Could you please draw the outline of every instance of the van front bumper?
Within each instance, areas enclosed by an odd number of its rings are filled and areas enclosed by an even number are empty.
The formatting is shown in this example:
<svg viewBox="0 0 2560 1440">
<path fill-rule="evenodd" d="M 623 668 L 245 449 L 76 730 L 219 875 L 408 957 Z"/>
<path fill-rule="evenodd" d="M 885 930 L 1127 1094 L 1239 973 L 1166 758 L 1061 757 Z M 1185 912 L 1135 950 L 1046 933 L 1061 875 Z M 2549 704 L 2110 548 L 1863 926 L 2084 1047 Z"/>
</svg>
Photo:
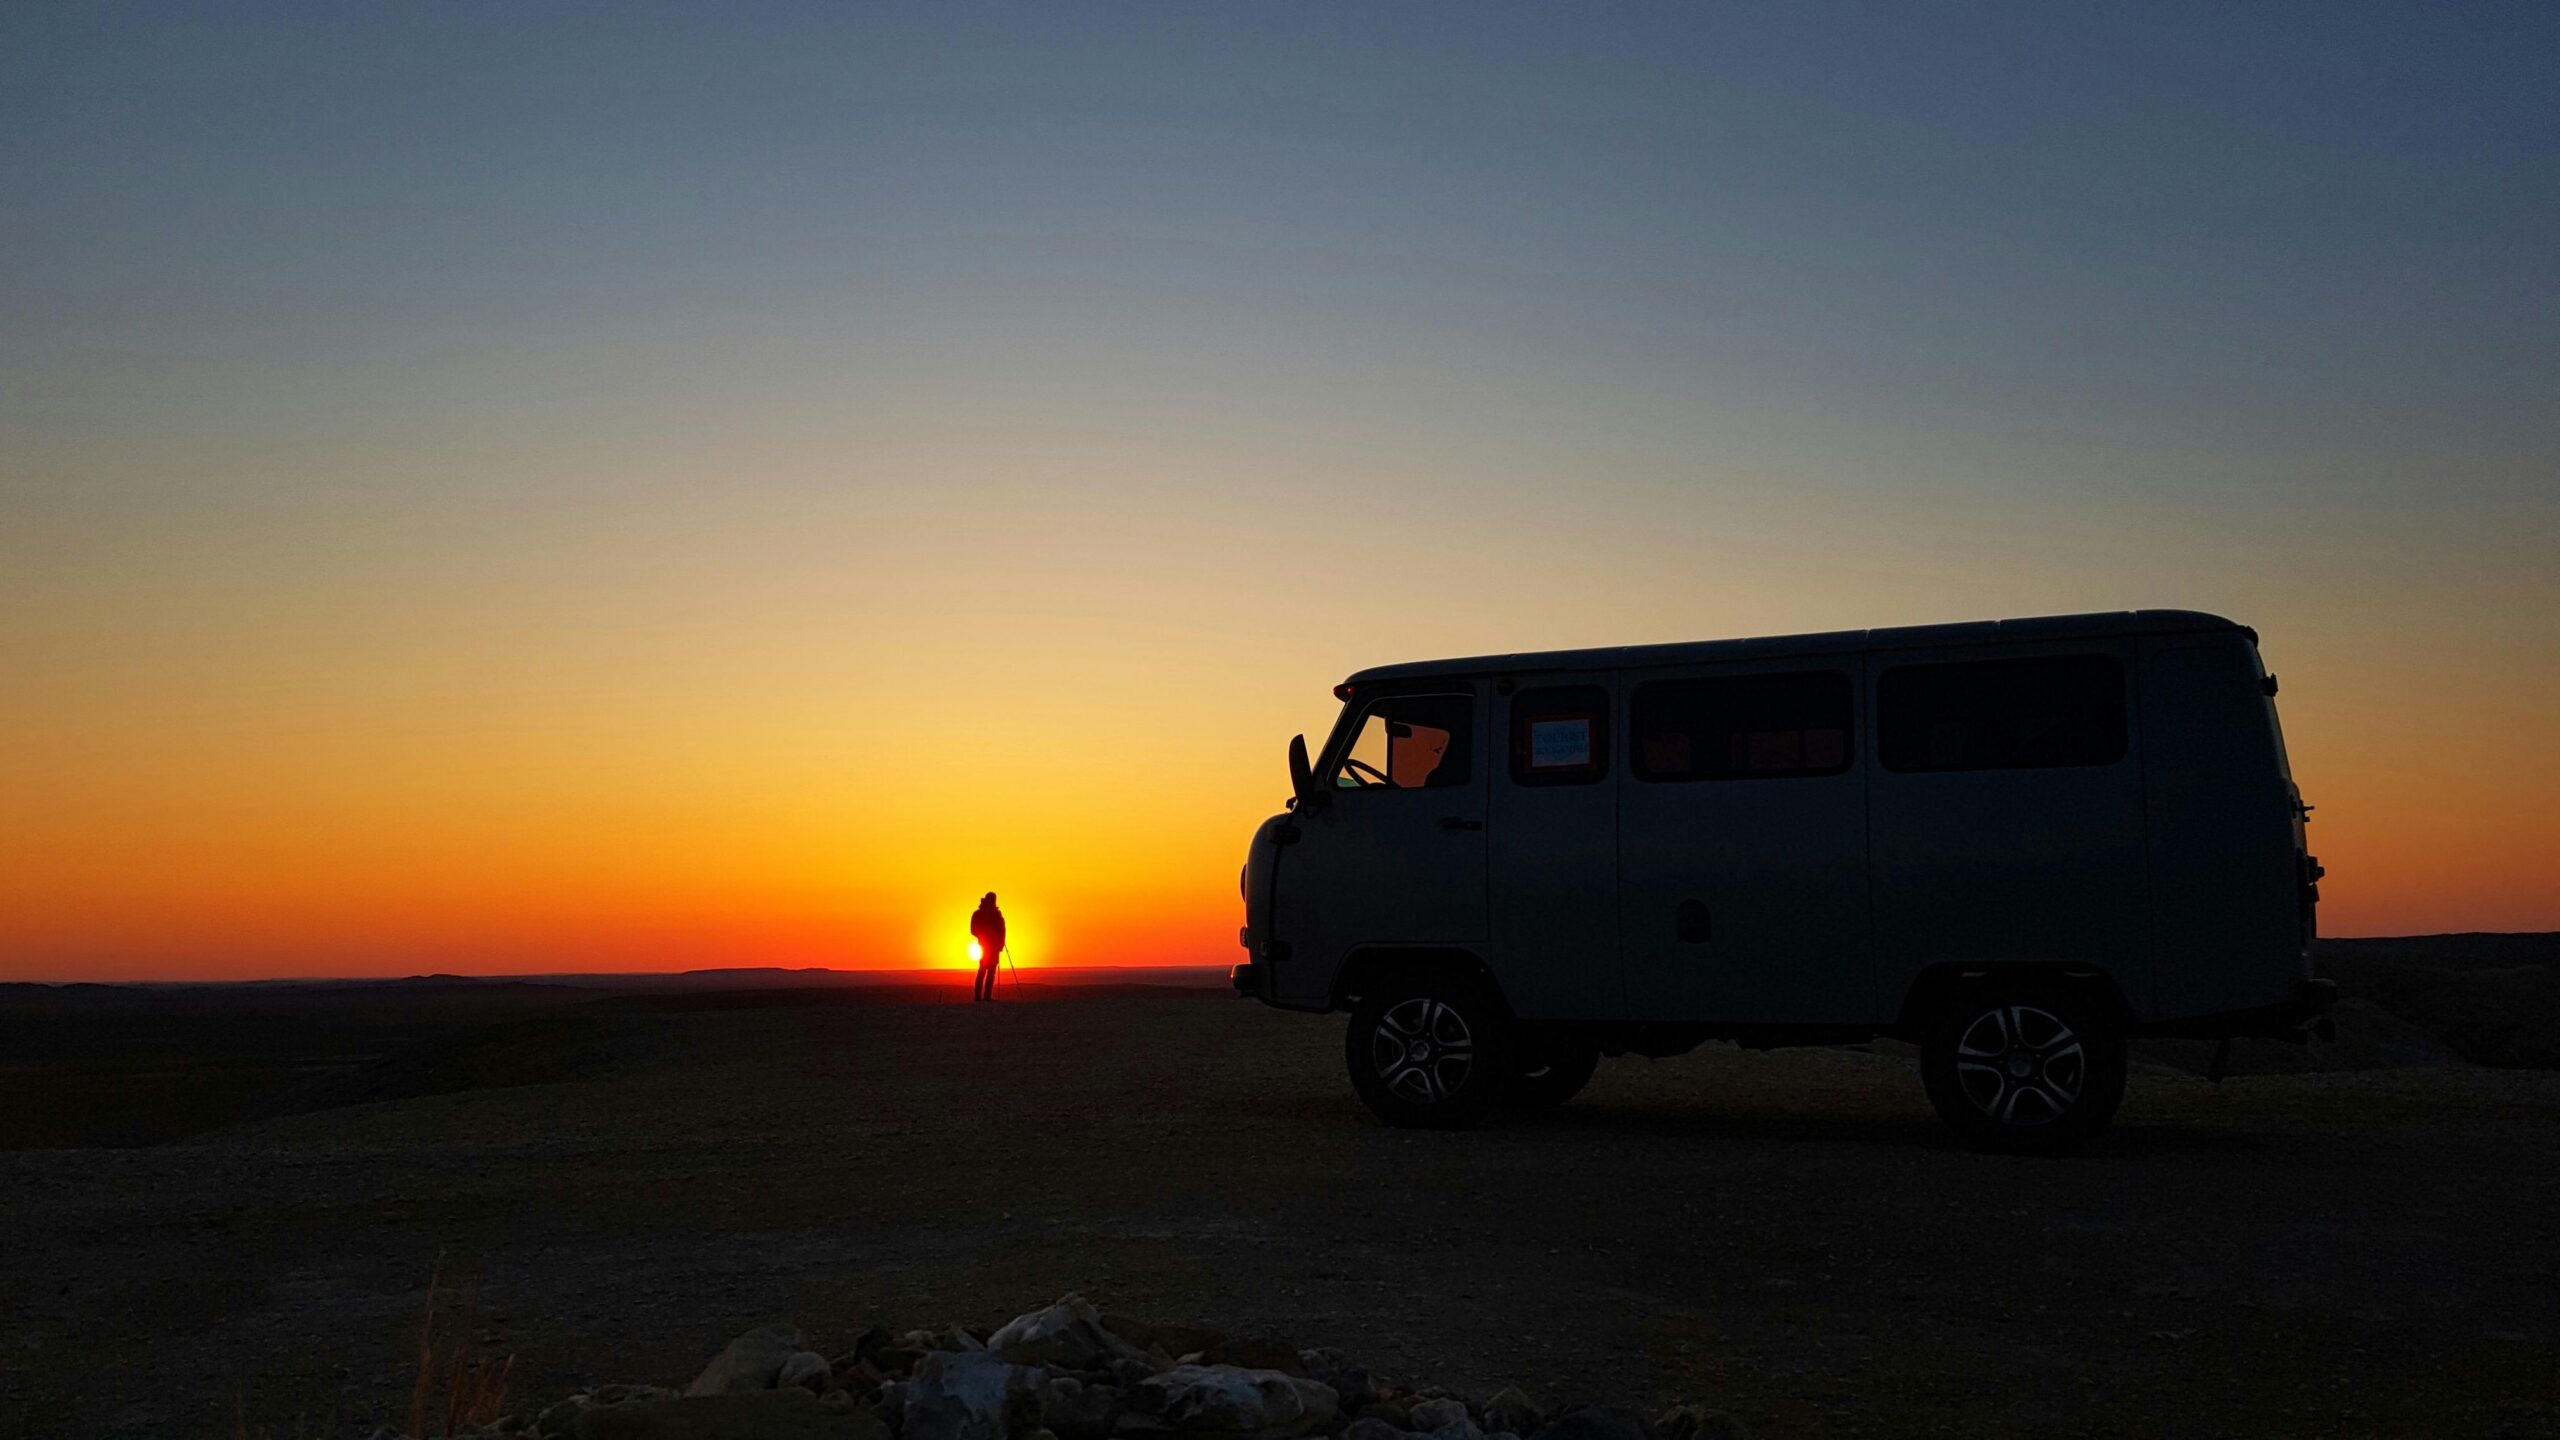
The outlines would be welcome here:
<svg viewBox="0 0 2560 1440">
<path fill-rule="evenodd" d="M 1252 961 L 1238 963 L 1231 967 L 1229 979 L 1232 987 L 1239 995 L 1249 998 L 1261 998 L 1259 967 Z"/>
</svg>

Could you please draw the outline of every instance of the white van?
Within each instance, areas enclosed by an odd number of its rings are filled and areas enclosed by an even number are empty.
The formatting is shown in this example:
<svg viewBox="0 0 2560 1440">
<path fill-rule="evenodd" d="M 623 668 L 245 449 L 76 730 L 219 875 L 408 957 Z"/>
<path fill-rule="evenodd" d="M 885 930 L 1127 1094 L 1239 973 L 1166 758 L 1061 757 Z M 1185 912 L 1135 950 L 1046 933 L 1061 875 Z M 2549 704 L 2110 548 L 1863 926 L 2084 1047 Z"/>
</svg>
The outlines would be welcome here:
<svg viewBox="0 0 2560 1440">
<path fill-rule="evenodd" d="M 1352 1012 L 1345 1050 L 1354 1088 L 1394 1125 L 1463 1126 L 1497 1103 L 1559 1103 L 1580 1090 L 1602 1055 L 1673 1055 L 1718 1037 L 1757 1047 L 1902 1037 L 1919 1043 L 1927 1092 L 1941 1116 L 1978 1144 L 2051 1149 L 2106 1125 L 2121 1098 L 2128 1038 L 2288 1036 L 2323 1025 L 2332 987 L 2309 976 L 2318 878 L 2254 631 L 2206 613 L 2142 611 L 1421 662 L 1366 669 L 1337 687 L 1341 716 L 1317 756 L 1293 740 L 1291 808 L 1260 826 L 1248 854 L 1237 990 L 1283 1009 Z"/>
</svg>

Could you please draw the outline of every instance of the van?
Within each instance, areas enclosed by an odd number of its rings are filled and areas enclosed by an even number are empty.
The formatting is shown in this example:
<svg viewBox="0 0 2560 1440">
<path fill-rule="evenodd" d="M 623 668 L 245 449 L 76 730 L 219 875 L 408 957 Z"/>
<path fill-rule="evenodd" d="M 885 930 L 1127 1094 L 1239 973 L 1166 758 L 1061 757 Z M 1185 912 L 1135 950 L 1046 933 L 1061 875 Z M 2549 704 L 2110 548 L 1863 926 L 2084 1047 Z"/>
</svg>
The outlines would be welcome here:
<svg viewBox="0 0 2560 1440">
<path fill-rule="evenodd" d="M 2324 1026 L 2333 986 L 2310 976 L 2319 865 L 2305 847 L 2306 806 L 2291 778 L 2256 631 L 2206 613 L 2155 610 L 1414 662 L 1362 670 L 1335 688 L 1343 708 L 1318 753 L 1292 740 L 1289 808 L 1257 829 L 1244 869 L 1239 992 L 1285 1010 L 1350 1012 L 1345 1054 L 1354 1089 L 1377 1116 L 1398 1126 L 1463 1127 L 1499 1104 L 1558 1104 L 1582 1089 L 1602 1056 L 1680 1054 L 1714 1038 L 1763 1047 L 1899 1038 L 1919 1046 L 1924 1088 L 1941 1118 L 1986 1149 L 2058 1149 L 2107 1125 L 2123 1094 L 2127 1042 L 2143 1036 L 2295 1038 Z"/>
</svg>

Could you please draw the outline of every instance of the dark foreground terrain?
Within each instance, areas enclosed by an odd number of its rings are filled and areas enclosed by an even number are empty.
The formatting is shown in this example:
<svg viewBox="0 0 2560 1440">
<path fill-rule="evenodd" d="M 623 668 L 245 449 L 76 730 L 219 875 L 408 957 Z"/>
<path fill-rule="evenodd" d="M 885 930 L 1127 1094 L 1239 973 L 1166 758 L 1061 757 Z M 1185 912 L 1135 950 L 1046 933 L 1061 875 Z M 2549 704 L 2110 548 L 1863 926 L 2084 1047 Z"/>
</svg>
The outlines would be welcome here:
<svg viewBox="0 0 2560 1440">
<path fill-rule="evenodd" d="M 0 1435 L 315 1433 L 404 1417 L 429 1275 L 477 1276 L 481 1337 L 534 1405 L 591 1381 L 683 1382 L 734 1334 L 772 1319 L 842 1342 L 870 1324 L 996 1323 L 1073 1289 L 1126 1312 L 1341 1348 L 1388 1377 L 1480 1392 L 1516 1381 L 1547 1402 L 1712 1403 L 1768 1434 L 2555 1434 L 2560 1392 L 2560 1075 L 2442 1060 L 2392 1070 L 2241 1076 L 2218 1088 L 2152 1063 L 2137 1077 L 2119 1129 L 2088 1155 L 2056 1162 L 1982 1157 L 1944 1142 L 1905 1056 L 1846 1049 L 1612 1062 L 1572 1107 L 1464 1136 L 1389 1132 L 1361 1112 L 1340 1076 L 1341 1019 L 1285 1016 L 1211 992 L 1100 988 L 999 1008 L 927 1003 L 896 991 L 594 997 L 434 1034 L 424 1047 L 329 1076 L 330 1108 L 253 1120 L 170 1144 L 0 1152 Z"/>
</svg>

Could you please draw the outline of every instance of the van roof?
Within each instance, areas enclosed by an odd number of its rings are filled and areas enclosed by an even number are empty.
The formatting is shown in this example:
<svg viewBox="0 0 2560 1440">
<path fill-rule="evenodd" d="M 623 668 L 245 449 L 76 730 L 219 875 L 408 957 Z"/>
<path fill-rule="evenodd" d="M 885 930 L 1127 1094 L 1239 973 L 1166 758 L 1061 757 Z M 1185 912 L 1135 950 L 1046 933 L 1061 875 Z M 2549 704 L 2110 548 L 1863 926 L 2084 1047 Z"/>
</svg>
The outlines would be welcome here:
<svg viewBox="0 0 2560 1440">
<path fill-rule="evenodd" d="M 2197 611 L 2150 609 L 1801 634 L 1475 656 L 1399 663 L 1363 669 L 1349 677 L 1345 685 L 1510 671 L 1548 672 L 1716 662 L 1786 656 L 2069 638 L 2246 630 L 2229 619 Z"/>
</svg>

